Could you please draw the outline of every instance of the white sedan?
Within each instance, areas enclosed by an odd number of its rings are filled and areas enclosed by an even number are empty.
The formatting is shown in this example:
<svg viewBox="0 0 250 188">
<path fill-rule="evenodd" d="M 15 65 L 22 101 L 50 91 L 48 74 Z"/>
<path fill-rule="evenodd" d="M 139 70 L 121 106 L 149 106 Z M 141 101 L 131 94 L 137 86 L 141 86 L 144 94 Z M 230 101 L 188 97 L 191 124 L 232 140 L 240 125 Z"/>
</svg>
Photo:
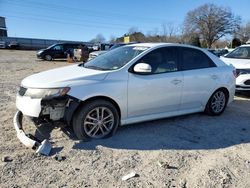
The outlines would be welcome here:
<svg viewBox="0 0 250 188">
<path fill-rule="evenodd" d="M 236 81 L 236 91 L 250 91 L 250 44 L 246 45 L 243 45 L 237 48 L 233 51 L 226 55 L 221 57 L 221 60 L 230 65 L 230 64 L 234 66 L 236 69 L 237 76 Z"/>
<path fill-rule="evenodd" d="M 16 104 L 18 111 L 14 119 L 15 126 L 20 140 L 28 146 L 34 148 L 34 145 L 41 147 L 41 143 L 33 142 L 26 137 L 21 125 L 21 118 L 22 114 L 31 117 L 36 124 L 40 124 L 46 121 L 62 121 L 69 125 L 73 126 L 74 132 L 79 139 L 94 139 L 103 138 L 111 135 L 115 132 L 119 125 L 122 125 L 151 120 L 204 111 L 210 115 L 220 115 L 225 109 L 228 103 L 233 101 L 235 89 L 235 81 L 234 68 L 227 65 L 217 57 L 205 50 L 187 45 L 160 43 L 141 43 L 121 47 L 108 52 L 84 64 L 69 66 L 35 74 L 28 77 L 23 80 L 19 91 L 17 95 Z"/>
</svg>

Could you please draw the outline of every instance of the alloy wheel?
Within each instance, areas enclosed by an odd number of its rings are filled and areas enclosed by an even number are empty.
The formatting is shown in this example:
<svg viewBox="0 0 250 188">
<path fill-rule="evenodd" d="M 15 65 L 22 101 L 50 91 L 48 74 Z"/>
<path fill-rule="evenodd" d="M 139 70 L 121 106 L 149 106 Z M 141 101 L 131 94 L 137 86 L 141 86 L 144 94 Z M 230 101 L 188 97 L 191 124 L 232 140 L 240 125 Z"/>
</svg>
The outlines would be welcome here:
<svg viewBox="0 0 250 188">
<path fill-rule="evenodd" d="M 223 91 L 217 91 L 213 96 L 211 102 L 211 107 L 214 113 L 221 113 L 219 112 L 223 111 L 224 108 L 226 104 L 226 97 Z"/>
<path fill-rule="evenodd" d="M 88 113 L 84 120 L 84 122 L 83 127 L 86 134 L 91 138 L 102 138 L 109 134 L 112 130 L 115 122 L 114 115 L 111 110 L 106 107 L 96 107 Z"/>
</svg>

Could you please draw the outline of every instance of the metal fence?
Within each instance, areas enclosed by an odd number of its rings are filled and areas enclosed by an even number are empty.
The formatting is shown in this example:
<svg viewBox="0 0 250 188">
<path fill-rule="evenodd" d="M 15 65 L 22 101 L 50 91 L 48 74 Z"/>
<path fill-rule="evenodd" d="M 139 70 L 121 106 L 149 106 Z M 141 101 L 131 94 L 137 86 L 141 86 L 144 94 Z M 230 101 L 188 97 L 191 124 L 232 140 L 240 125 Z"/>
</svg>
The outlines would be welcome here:
<svg viewBox="0 0 250 188">
<path fill-rule="evenodd" d="M 56 43 L 69 42 L 75 42 L 79 43 L 79 42 L 87 44 L 87 45 L 91 43 L 86 42 L 76 41 L 56 40 L 44 39 L 27 38 L 11 37 L 0 37 L 0 41 L 3 41 L 7 43 L 8 44 L 12 43 L 10 42 L 15 42 L 19 44 L 19 49 L 30 50 L 36 50 L 44 48 L 46 48 L 51 45 Z"/>
</svg>

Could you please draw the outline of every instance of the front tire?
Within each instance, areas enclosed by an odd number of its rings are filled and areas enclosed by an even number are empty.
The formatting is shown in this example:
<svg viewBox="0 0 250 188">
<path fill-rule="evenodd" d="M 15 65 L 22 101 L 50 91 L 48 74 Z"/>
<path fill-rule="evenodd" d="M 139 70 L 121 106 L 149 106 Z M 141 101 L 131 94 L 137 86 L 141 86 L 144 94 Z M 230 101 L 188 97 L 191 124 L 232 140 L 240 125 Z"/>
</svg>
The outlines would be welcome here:
<svg viewBox="0 0 250 188">
<path fill-rule="evenodd" d="M 226 92 L 224 90 L 220 89 L 214 92 L 207 103 L 205 110 L 205 113 L 209 114 L 207 115 L 217 116 L 223 113 L 227 105 L 228 100 L 228 96 Z"/>
<path fill-rule="evenodd" d="M 119 116 L 118 112 L 114 105 L 110 102 L 105 100 L 94 100 L 96 101 L 92 101 L 88 102 L 81 107 L 77 112 L 73 118 L 73 128 L 74 132 L 79 140 L 99 139 L 111 136 L 114 134 L 119 124 L 120 119 Z"/>
<path fill-rule="evenodd" d="M 50 55 L 45 55 L 45 58 L 43 58 L 47 61 L 52 61 L 52 56 Z"/>
</svg>

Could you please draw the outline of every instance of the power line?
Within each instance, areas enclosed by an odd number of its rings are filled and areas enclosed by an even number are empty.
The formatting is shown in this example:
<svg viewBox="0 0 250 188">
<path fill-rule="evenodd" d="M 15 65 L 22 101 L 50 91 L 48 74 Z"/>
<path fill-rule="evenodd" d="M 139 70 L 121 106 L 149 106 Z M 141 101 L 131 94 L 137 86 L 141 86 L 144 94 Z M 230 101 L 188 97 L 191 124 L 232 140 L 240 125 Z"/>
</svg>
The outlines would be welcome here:
<svg viewBox="0 0 250 188">
<path fill-rule="evenodd" d="M 126 19 L 126 20 L 130 19 L 144 21 L 152 23 L 158 22 L 162 22 L 164 21 L 163 19 L 148 17 L 142 17 L 129 15 L 117 13 L 105 12 L 95 11 L 87 9 L 70 7 L 65 6 L 56 4 L 49 4 L 31 1 L 28 0 L 24 1 L 13 0 L 10 2 L 9 0 L 8 3 L 23 7 L 36 8 L 46 8 L 46 10 L 50 9 L 51 10 L 55 10 L 53 11 L 60 9 L 64 11 L 60 12 L 61 13 L 69 13 L 70 15 L 75 14 L 73 15 L 81 13 L 82 16 L 82 14 L 87 15 L 87 14 L 92 17 L 102 18 L 102 19 L 106 17 L 106 18 L 119 19 Z M 27 2 L 29 2 L 32 4 L 27 4 Z"/>
<path fill-rule="evenodd" d="M 128 25 L 117 23 L 111 23 L 96 21 L 92 21 L 84 19 L 79 19 L 74 17 L 73 19 L 71 18 L 69 18 L 70 23 L 74 22 L 75 21 L 79 23 L 81 23 L 85 24 L 85 23 L 89 24 L 93 24 L 104 25 L 109 26 L 107 25 L 114 26 L 123 26 L 128 28 L 132 26 L 133 25 Z M 24 16 L 28 17 L 32 16 L 32 17 L 37 19 L 46 18 L 52 21 L 62 20 L 58 17 L 50 16 L 46 16 L 39 14 L 29 14 L 26 12 L 15 11 L 15 14 L 8 14 L 13 16 L 13 15 L 17 17 L 18 16 L 22 17 Z M 66 19 L 67 21 L 67 18 Z"/>
<path fill-rule="evenodd" d="M 68 16 L 64 17 L 63 16 L 64 20 L 68 18 L 71 20 L 67 22 L 61 20 L 62 17 L 58 18 L 59 17 L 48 16 L 50 17 L 39 14 L 36 14 L 27 12 L 23 12 L 17 11 L 15 9 L 15 14 L 8 14 L 9 17 L 13 17 L 17 18 L 18 17 L 21 19 L 31 19 L 40 21 L 44 21 L 53 22 L 55 23 L 73 25 L 82 26 L 82 25 L 91 27 L 96 28 L 100 28 L 100 27 L 104 28 L 119 29 L 128 29 L 132 27 L 139 27 L 144 29 L 152 29 L 152 23 L 149 27 L 148 25 L 149 23 L 146 25 L 141 23 L 141 25 L 135 24 L 127 25 L 121 23 L 123 22 L 116 23 L 115 24 L 112 19 L 112 23 L 109 22 L 109 23 L 101 21 L 91 21 L 84 19 L 78 19 L 78 16 L 74 13 L 71 12 L 70 15 L 71 17 L 69 18 Z M 17 5 L 17 7 L 22 7 L 24 6 L 23 3 L 18 5 L 19 1 L 16 1 Z M 33 6 L 28 5 L 28 7 L 33 8 L 34 8 L 34 4 Z M 48 8 L 56 8 L 52 6 L 51 6 Z M 79 24 L 80 22 L 84 22 L 83 24 Z M 75 20 L 78 23 L 74 23 Z M 40 7 L 39 10 L 42 10 Z M 74 15 L 73 19 L 72 16 L 72 15 Z M 157 27 L 156 25 L 153 27 Z M 64 13 L 66 12 L 64 11 L 63 11 Z"/>
<path fill-rule="evenodd" d="M 20 16 L 10 15 L 6 14 L 5 16 L 8 18 L 9 17 L 11 17 L 19 19 L 23 19 L 28 20 L 26 19 L 32 20 L 45 22 L 49 22 L 54 23 L 66 25 L 74 25 L 80 27 L 86 28 L 93 27 L 91 28 L 96 28 L 101 29 L 99 28 L 115 29 L 129 29 L 126 27 L 120 27 L 104 26 L 99 26 L 88 24 L 81 24 L 69 22 L 60 21 L 56 20 L 40 18 L 36 18 L 27 16 Z"/>
<path fill-rule="evenodd" d="M 159 21 L 160 19 L 155 18 L 151 18 L 141 17 L 116 13 L 105 12 L 93 11 L 88 9 L 69 7 L 57 4 L 45 3 L 27 0 L 23 1 L 15 0 L 7 1 L 6 3 L 10 4 L 12 7 L 9 12 L 5 14 L 7 18 L 8 17 L 16 18 L 22 20 L 33 20 L 41 22 L 47 22 L 64 25 L 75 26 L 83 28 L 107 29 L 114 29 L 114 33 L 118 30 L 127 30 L 123 32 L 125 33 L 130 27 L 138 27 L 144 30 L 150 30 L 153 28 L 158 27 L 156 20 Z M 121 19 L 129 20 L 129 18 L 133 18 L 130 20 L 136 20 L 134 19 L 140 20 L 140 24 L 136 24 L 127 25 L 122 23 Z M 87 15 L 92 17 L 99 18 L 92 21 L 85 19 L 79 19 L 78 15 L 82 15 L 86 16 Z M 48 16 L 41 13 L 46 7 L 46 12 L 53 11 L 52 16 Z M 18 11 L 20 7 L 28 9 L 32 8 L 33 10 L 32 12 L 28 11 L 27 12 Z M 112 22 L 110 22 L 110 19 L 103 21 L 106 18 L 112 18 Z M 59 12 L 59 17 L 53 14 Z M 113 21 L 119 19 L 119 24 Z M 14 14 L 10 11 L 15 9 Z M 147 25 L 143 24 L 142 22 L 147 23 Z M 13 9 L 13 6 L 18 8 Z M 64 17 L 63 14 L 68 15 Z M 155 24 L 150 24 L 150 22 Z M 34 10 L 36 11 L 34 14 Z"/>
</svg>

